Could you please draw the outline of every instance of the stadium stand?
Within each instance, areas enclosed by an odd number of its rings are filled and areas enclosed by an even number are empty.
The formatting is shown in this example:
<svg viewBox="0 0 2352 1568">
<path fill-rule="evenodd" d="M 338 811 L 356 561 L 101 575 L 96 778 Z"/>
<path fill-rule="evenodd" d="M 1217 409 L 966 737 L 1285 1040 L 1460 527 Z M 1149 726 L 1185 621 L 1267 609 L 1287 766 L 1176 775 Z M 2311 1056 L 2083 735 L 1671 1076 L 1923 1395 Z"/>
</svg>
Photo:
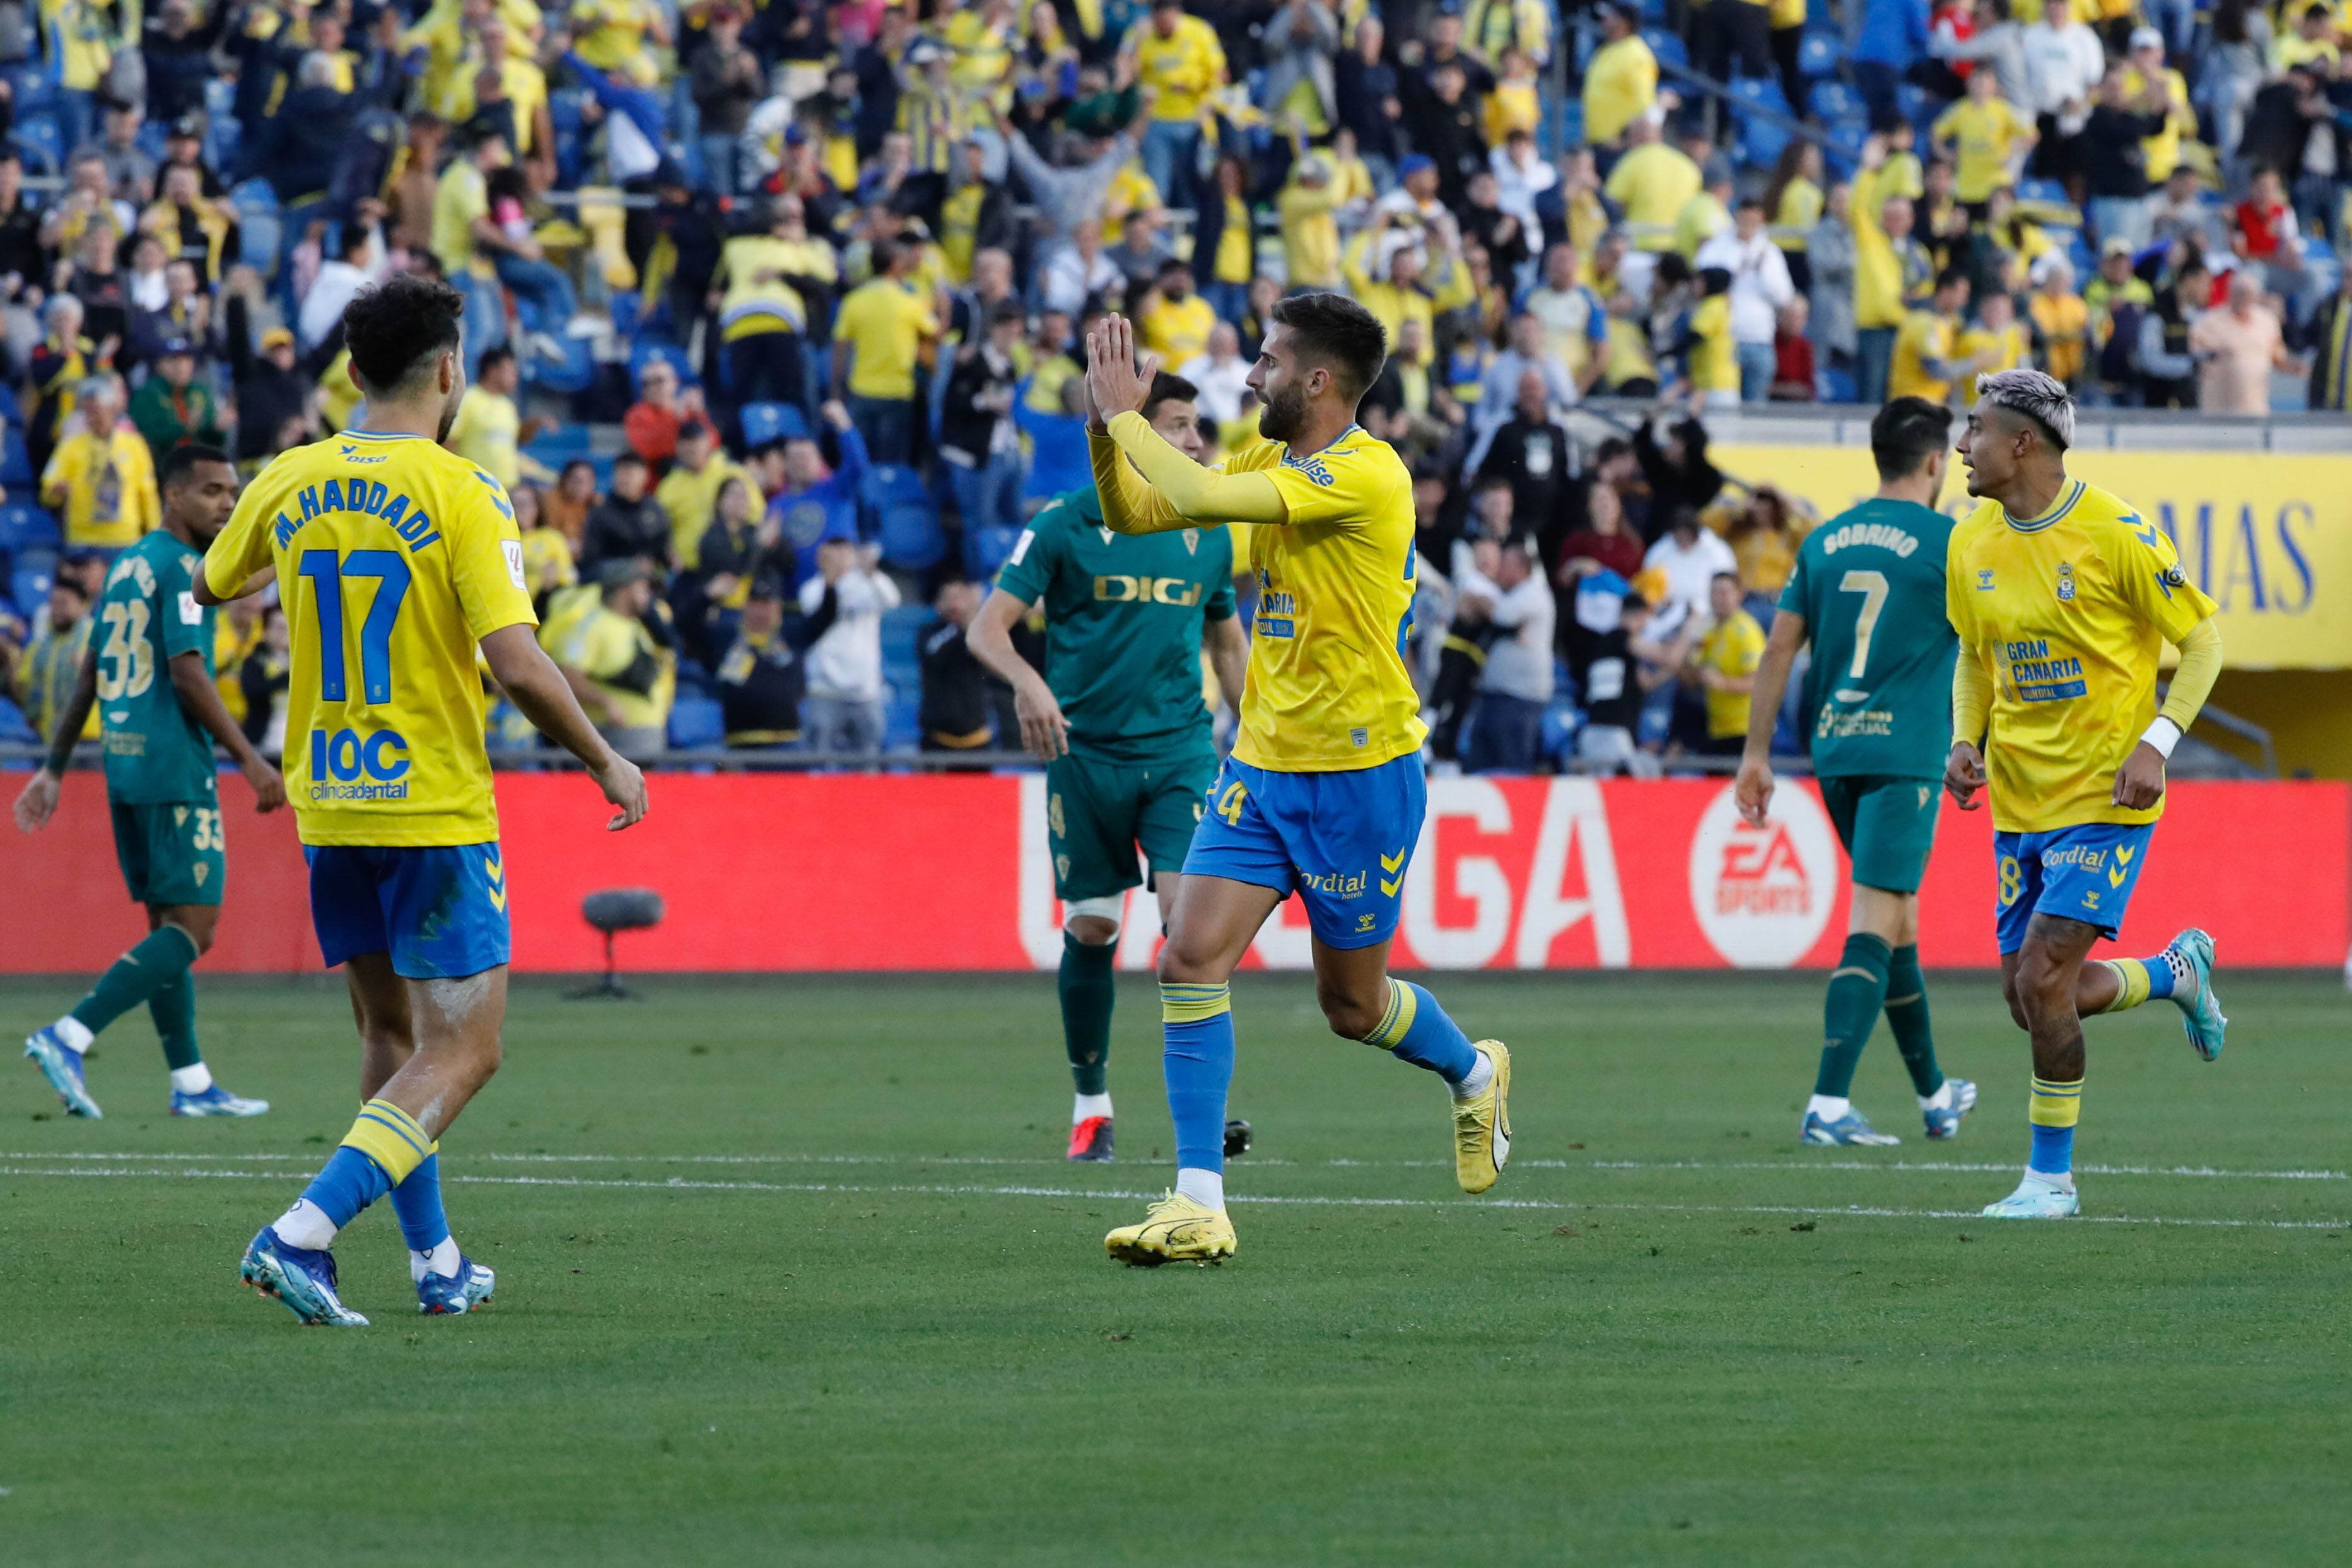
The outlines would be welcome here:
<svg viewBox="0 0 2352 1568">
<path fill-rule="evenodd" d="M 718 676 L 742 601 L 709 592 L 699 552 L 730 477 L 750 490 L 755 542 L 729 578 L 774 578 L 790 605 L 829 540 L 852 539 L 918 606 L 949 576 L 988 574 L 1013 546 L 1019 513 L 1088 481 L 1073 378 L 1086 326 L 1122 308 L 1171 369 L 1194 375 L 1217 451 L 1256 439 L 1240 375 L 1284 289 L 1344 286 L 1384 317 L 1399 347 L 1363 417 L 1429 480 L 1422 534 L 1429 672 L 1481 538 L 1533 550 L 1559 600 L 1547 765 L 1576 756 L 1594 582 L 1643 574 L 1588 570 L 1595 485 L 1641 550 L 1670 533 L 1647 434 L 1753 404 L 1964 395 L 1976 370 L 2033 363 L 2067 381 L 2084 405 L 2193 407 L 2209 414 L 2352 413 L 2352 300 L 2339 267 L 2352 174 L 2352 15 L 2323 5 L 2080 0 L 2063 14 L 2020 0 L 1771 0 L 1760 28 L 1734 3 L 1560 6 L 1552 0 L 1257 0 L 1218 5 L 774 0 L 754 8 L 646 0 L 190 5 L 66 0 L 37 8 L 37 55 L 0 65 L 12 96 L 0 184 L 0 308 L 5 322 L 0 531 L 11 596 L 0 647 L 21 647 L 61 558 L 93 547 L 58 530 L 42 474 L 95 377 L 152 447 L 217 436 L 252 469 L 285 447 L 364 421 L 339 353 L 341 301 L 400 268 L 444 274 L 467 290 L 474 411 L 457 444 L 527 502 L 543 614 L 557 637 L 604 565 L 583 530 L 598 505 L 660 509 L 669 526 L 646 626 L 677 677 L 673 747 L 722 745 Z M 1761 620 L 1811 516 L 1718 481 L 1687 499 L 1724 540 Z M 1001 434 L 947 392 L 1002 306 L 1021 317 Z M 1516 469 L 1518 381 L 1532 370 L 1570 445 L 1549 480 Z M 890 746 L 913 745 L 912 614 L 884 616 Z M 1015 455 L 1017 510 L 999 510 L 944 453 L 973 438 Z M 615 495 L 614 458 L 633 448 L 652 460 L 645 499 Z M 1486 517 L 1474 496 L 1497 476 L 1513 485 L 1507 518 Z M 1937 312 L 1931 285 L 1958 270 L 1969 301 Z M 194 362 L 186 389 L 161 379 L 174 343 Z M 1692 706 L 1668 671 L 1664 735 Z M 223 647 L 225 691 L 257 641 Z"/>
</svg>

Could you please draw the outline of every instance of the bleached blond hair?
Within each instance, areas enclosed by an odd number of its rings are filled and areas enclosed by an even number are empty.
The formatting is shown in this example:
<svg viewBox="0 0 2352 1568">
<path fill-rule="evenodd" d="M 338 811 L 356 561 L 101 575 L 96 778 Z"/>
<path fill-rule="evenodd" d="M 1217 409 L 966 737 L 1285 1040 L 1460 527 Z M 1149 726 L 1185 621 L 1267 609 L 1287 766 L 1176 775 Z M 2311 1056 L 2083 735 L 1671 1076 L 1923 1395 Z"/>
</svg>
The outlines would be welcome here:
<svg viewBox="0 0 2352 1568">
<path fill-rule="evenodd" d="M 2063 383 L 2042 372 L 2029 369 L 2014 369 L 1978 375 L 1974 389 L 1980 399 L 2029 419 L 2048 434 L 2063 452 L 2074 444 L 2076 406 Z"/>
</svg>

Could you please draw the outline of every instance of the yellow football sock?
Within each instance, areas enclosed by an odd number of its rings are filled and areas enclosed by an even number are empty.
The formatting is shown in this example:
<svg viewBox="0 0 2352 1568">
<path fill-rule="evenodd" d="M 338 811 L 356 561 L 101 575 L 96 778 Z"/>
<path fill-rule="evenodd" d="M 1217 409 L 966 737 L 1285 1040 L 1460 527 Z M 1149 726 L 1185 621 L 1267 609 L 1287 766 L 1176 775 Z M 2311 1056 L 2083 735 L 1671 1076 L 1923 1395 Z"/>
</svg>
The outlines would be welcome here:
<svg viewBox="0 0 2352 1568">
<path fill-rule="evenodd" d="M 2115 999 L 2099 1011 L 2103 1014 L 2118 1012 L 2138 1007 L 2151 997 L 2151 980 L 2147 961 L 2129 958 L 2100 961 L 2116 978 L 2118 988 Z"/>
<path fill-rule="evenodd" d="M 405 1110 L 388 1100 L 377 1098 L 366 1103 L 341 1145 L 358 1150 L 383 1170 L 394 1186 L 400 1184 L 437 1145 Z"/>
</svg>

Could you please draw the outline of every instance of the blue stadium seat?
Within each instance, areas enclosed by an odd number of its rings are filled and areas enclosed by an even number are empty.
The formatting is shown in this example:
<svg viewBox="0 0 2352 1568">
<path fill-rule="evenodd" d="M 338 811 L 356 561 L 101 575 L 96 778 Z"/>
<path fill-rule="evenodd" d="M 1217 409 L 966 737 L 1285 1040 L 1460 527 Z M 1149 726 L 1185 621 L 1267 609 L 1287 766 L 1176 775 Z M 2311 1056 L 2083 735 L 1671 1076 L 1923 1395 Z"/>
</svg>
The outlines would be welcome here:
<svg viewBox="0 0 2352 1568">
<path fill-rule="evenodd" d="M 31 548 L 57 549 L 62 545 L 62 535 L 57 521 L 46 510 L 26 503 L 0 504 L 0 550 L 14 557 Z M 14 430 L 7 435 L 10 442 L 22 446 Z"/>
<path fill-rule="evenodd" d="M 641 336 L 631 343 L 630 375 L 633 391 L 639 390 L 643 373 L 646 364 L 657 358 L 667 361 L 677 372 L 682 387 L 698 384 L 686 351 L 675 344 Z"/>
<path fill-rule="evenodd" d="M 884 560 L 894 566 L 909 571 L 924 571 L 938 563 L 946 555 L 947 546 L 937 509 L 928 500 L 911 503 L 900 502 L 885 505 L 878 512 L 877 534 Z"/>
<path fill-rule="evenodd" d="M 55 579 L 53 567 L 37 567 L 20 565 L 10 574 L 11 598 L 16 612 L 29 623 L 42 613 Z"/>
<path fill-rule="evenodd" d="M 2058 205 L 2068 205 L 2068 196 L 2062 183 L 2053 179 L 2029 177 L 2019 180 L 2016 186 L 2016 195 L 2019 203 L 2039 203 Z"/>
<path fill-rule="evenodd" d="M 1906 81 L 1896 84 L 1896 100 L 1898 111 L 1923 132 L 1937 110 L 1938 101 L 1924 89 L 1915 83 Z M 1924 156 L 1924 144 L 1920 150 Z"/>
<path fill-rule="evenodd" d="M 1823 367 L 1818 374 L 1818 392 L 1822 403 L 1836 405 L 1853 404 L 1856 400 L 1856 384 L 1852 374 L 1841 369 Z"/>
<path fill-rule="evenodd" d="M 684 750 L 706 749 L 724 744 L 725 731 L 723 710 L 719 702 L 709 697 L 680 695 L 674 700 L 668 722 L 667 739 L 670 748 Z"/>
<path fill-rule="evenodd" d="M 1011 552 L 1022 531 L 1019 528 L 997 524 L 986 524 L 976 528 L 967 527 L 964 536 L 965 573 L 975 582 L 984 583 L 992 581 Z"/>
<path fill-rule="evenodd" d="M 1839 40 L 1832 33 L 1809 27 L 1801 39 L 1798 55 L 1799 70 L 1808 79 L 1831 78 L 1836 70 L 1842 51 Z"/>
<path fill-rule="evenodd" d="M 52 115 L 23 115 L 16 121 L 13 129 L 14 140 L 37 173 L 55 174 L 61 171 L 63 155 L 61 130 Z"/>
<path fill-rule="evenodd" d="M 20 427 L 13 423 L 0 435 L 0 487 L 15 488 L 33 485 L 36 479 Z"/>
<path fill-rule="evenodd" d="M 1032 439 L 1032 453 L 1023 489 L 1024 500 L 1049 498 L 1090 482 L 1092 474 L 1083 420 L 1076 416 L 1040 415 L 1027 409 L 1025 401 L 1016 400 L 1016 421 Z"/>
<path fill-rule="evenodd" d="M 1830 77 L 1813 81 L 1811 90 L 1811 109 L 1824 123 L 1834 123 L 1855 119 L 1866 119 L 1866 110 L 1858 94 L 1843 81 Z"/>
<path fill-rule="evenodd" d="M 1641 36 L 1649 46 L 1653 54 L 1662 66 L 1689 67 L 1688 48 L 1678 35 L 1654 26 L 1643 30 Z"/>
<path fill-rule="evenodd" d="M 746 449 L 753 449 L 782 440 L 807 438 L 811 434 L 806 417 L 797 406 L 782 404 L 762 402 L 745 405 L 741 411 L 742 434 Z"/>
<path fill-rule="evenodd" d="M 35 731 L 13 701 L 0 697 L 0 743 L 21 745 L 39 745 L 45 739 Z"/>
<path fill-rule="evenodd" d="M 239 226 L 241 260 L 256 268 L 265 279 L 275 278 L 283 235 L 282 211 L 275 192 L 267 180 L 256 178 L 246 181 L 230 192 L 230 201 L 236 213 Z"/>
<path fill-rule="evenodd" d="M 1844 121 L 1832 126 L 1828 132 L 1825 156 L 1829 173 L 1839 179 L 1850 179 L 1859 165 L 1862 147 L 1866 137 L 1863 126 L 1853 121 Z"/>
<path fill-rule="evenodd" d="M 1739 143 L 1742 160 L 1751 167 L 1770 168 L 1792 137 L 1782 123 L 1754 114 L 1739 115 Z M 1731 84 L 1734 103 L 1741 108 L 1752 106 L 1787 115 L 1790 110 L 1777 81 L 1767 79 L 1743 79 Z"/>
<path fill-rule="evenodd" d="M 24 424 L 24 417 L 16 390 L 12 385 L 0 381 L 0 421 L 15 426 Z"/>
</svg>

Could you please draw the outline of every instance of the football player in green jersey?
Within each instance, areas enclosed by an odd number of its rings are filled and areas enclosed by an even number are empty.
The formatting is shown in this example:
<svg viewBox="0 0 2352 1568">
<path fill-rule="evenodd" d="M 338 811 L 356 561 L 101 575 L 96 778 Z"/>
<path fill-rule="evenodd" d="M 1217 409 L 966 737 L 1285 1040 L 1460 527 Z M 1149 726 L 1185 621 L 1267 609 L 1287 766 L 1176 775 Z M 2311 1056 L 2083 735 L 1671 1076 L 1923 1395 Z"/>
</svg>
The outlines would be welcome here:
<svg viewBox="0 0 2352 1568">
<path fill-rule="evenodd" d="M 1017 541 L 969 636 L 972 653 L 1014 689 L 1024 746 L 1047 763 L 1048 822 L 1057 896 L 1065 902 L 1065 939 L 1058 982 L 1066 1042 L 1076 1086 L 1068 1159 L 1101 1161 L 1113 1157 L 1112 1104 L 1106 1080 L 1114 989 L 1113 966 L 1127 889 L 1148 880 L 1166 921 L 1206 790 L 1218 766 L 1200 668 L 1204 646 L 1228 703 L 1239 705 L 1247 648 L 1234 604 L 1233 540 L 1224 528 L 1127 536 L 1108 529 L 1092 484 L 1048 502 Z M 1196 387 L 1178 376 L 1158 375 L 1142 414 L 1169 440 L 1197 459 L 1202 450 Z M 1047 625 L 1047 660 L 1042 678 L 1012 647 L 1010 629 L 1042 604 Z M 1228 1146 L 1244 1135 L 1237 1122 L 1227 1129 Z"/>
<path fill-rule="evenodd" d="M 216 448 L 184 445 L 166 454 L 161 469 L 162 523 L 115 560 L 95 609 L 97 627 L 74 692 L 57 722 L 48 760 L 22 791 L 14 807 L 19 826 L 29 834 L 45 826 L 58 806 L 63 773 L 93 702 L 100 706 L 103 763 L 119 863 L 132 899 L 146 906 L 150 934 L 118 959 L 70 1013 L 30 1037 L 26 1049 L 72 1114 L 97 1119 L 102 1112 L 86 1087 L 82 1058 L 99 1032 L 142 1001 L 155 1022 L 170 1069 L 172 1115 L 249 1117 L 268 1111 L 268 1102 L 234 1096 L 214 1081 L 197 1046 L 192 966 L 213 944 L 226 879 L 225 838 L 215 782 L 215 741 L 235 758 L 266 814 L 287 804 L 280 773 L 257 752 L 227 711 L 213 679 L 215 610 L 196 605 L 192 585 L 205 550 L 230 518 L 239 491 L 236 471 Z"/>
<path fill-rule="evenodd" d="M 1917 893 L 1933 844 L 1950 721 L 1950 687 L 1958 643 L 1944 609 L 1946 559 L 1953 520 L 1934 510 L 1949 464 L 1951 411 L 1916 396 L 1890 401 L 1872 421 L 1872 450 L 1881 480 L 1876 495 L 1816 529 L 1801 544 L 1756 678 L 1749 728 L 1736 786 L 1743 816 L 1761 827 L 1775 787 L 1768 757 L 1776 717 L 1796 653 L 1810 640 L 1812 655 L 1802 707 L 1811 735 L 1811 759 L 1824 805 L 1853 864 L 1849 937 L 1827 990 L 1824 1040 L 1815 1087 L 1801 1128 L 1801 1142 L 1823 1145 L 1895 1144 L 1899 1138 L 1874 1130 L 1848 1098 L 1856 1066 L 1883 1008 L 1913 1082 L 1929 1139 L 1950 1139 L 1977 1098 L 1974 1084 L 1945 1078 L 1937 1065 L 1917 946 Z"/>
</svg>

